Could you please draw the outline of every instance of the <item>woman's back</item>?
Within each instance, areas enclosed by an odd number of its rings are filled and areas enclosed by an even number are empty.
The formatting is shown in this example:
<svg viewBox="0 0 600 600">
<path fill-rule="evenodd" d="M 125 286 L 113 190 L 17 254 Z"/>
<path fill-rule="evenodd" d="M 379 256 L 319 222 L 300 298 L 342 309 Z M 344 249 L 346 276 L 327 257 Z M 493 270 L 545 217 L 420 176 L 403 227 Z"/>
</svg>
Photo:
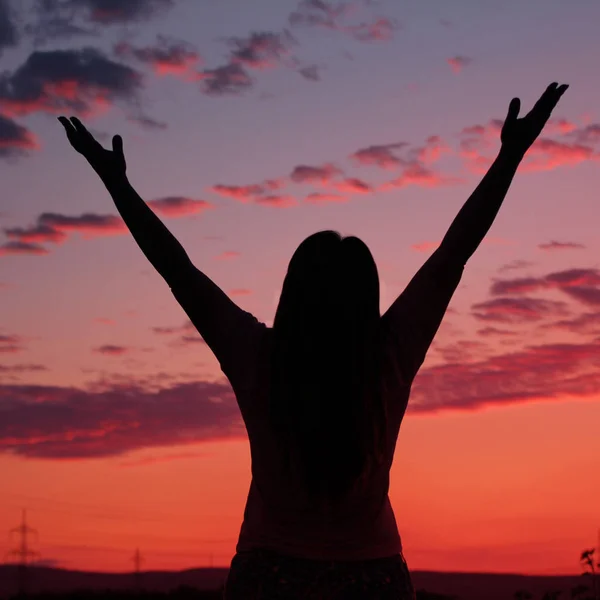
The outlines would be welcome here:
<svg viewBox="0 0 600 600">
<path fill-rule="evenodd" d="M 182 277 L 180 285 L 171 286 L 172 292 L 213 351 L 231 384 L 248 433 L 252 458 L 252 478 L 237 550 L 262 547 L 309 558 L 364 559 L 395 554 L 400 551 L 401 544 L 392 508 L 388 498 L 389 474 L 401 421 L 405 412 L 412 382 L 423 361 L 463 272 L 463 265 L 436 251 L 414 276 L 403 292 L 380 319 L 383 347 L 381 376 L 387 415 L 386 431 L 389 442 L 387 460 L 362 489 L 345 499 L 340 508 L 331 511 L 308 501 L 306 492 L 295 473 L 285 476 L 281 467 L 282 453 L 268 417 L 268 394 L 270 378 L 270 354 L 273 330 L 236 305 L 199 270 L 195 281 Z M 205 311 L 196 301 L 200 296 L 211 306 L 211 320 L 204 319 Z"/>
<path fill-rule="evenodd" d="M 272 330 L 255 321 L 253 326 L 257 351 L 253 354 L 256 368 L 247 368 L 249 376 L 254 369 L 256 376 L 232 384 L 242 411 L 249 437 L 252 461 L 252 479 L 238 545 L 238 551 L 259 547 L 267 547 L 301 557 L 334 559 L 373 558 L 397 553 L 401 547 L 395 521 L 388 497 L 389 471 L 401 417 L 398 411 L 394 411 L 388 429 L 392 455 L 359 486 L 333 507 L 326 497 L 315 500 L 308 493 L 299 474 L 285 468 L 282 453 L 268 421 L 268 394 L 270 378 L 270 363 L 263 359 L 269 355 L 272 338 Z M 404 392 L 398 388 L 395 399 Z M 407 397 L 409 386 L 404 386 Z"/>
</svg>

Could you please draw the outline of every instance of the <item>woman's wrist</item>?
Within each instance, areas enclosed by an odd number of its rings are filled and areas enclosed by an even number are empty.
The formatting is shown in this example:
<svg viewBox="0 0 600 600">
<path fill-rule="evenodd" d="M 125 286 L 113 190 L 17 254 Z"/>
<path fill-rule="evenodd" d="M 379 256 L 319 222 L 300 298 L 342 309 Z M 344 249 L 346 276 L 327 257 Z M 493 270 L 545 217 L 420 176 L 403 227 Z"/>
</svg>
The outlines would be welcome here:
<svg viewBox="0 0 600 600">
<path fill-rule="evenodd" d="M 107 188 L 112 187 L 123 185 L 128 183 L 128 180 L 126 172 L 116 171 L 111 171 L 107 172 L 97 172 L 103 182 Z"/>
<path fill-rule="evenodd" d="M 126 173 L 122 172 L 115 173 L 111 171 L 110 173 L 100 174 L 99 175 L 107 190 L 111 194 L 118 192 L 120 190 L 124 190 L 130 185 L 127 177 Z"/>
<path fill-rule="evenodd" d="M 502 144 L 498 156 L 502 161 L 506 162 L 513 163 L 518 166 L 519 163 L 523 160 L 526 150 L 523 150 L 510 144 Z"/>
</svg>

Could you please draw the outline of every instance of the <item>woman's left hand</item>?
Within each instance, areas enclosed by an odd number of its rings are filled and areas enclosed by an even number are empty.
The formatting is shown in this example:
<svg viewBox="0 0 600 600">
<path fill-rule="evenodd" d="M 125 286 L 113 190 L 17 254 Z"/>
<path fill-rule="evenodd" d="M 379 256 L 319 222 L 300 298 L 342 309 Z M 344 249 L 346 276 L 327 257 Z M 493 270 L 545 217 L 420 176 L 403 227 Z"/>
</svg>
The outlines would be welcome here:
<svg viewBox="0 0 600 600">
<path fill-rule="evenodd" d="M 114 136 L 112 140 L 112 151 L 104 148 L 102 146 L 76 117 L 71 117 L 70 120 L 63 116 L 57 118 L 64 127 L 69 141 L 74 149 L 85 157 L 92 167 L 104 181 L 125 176 L 126 168 L 126 164 L 123 151 L 123 141 L 120 135 Z"/>
</svg>

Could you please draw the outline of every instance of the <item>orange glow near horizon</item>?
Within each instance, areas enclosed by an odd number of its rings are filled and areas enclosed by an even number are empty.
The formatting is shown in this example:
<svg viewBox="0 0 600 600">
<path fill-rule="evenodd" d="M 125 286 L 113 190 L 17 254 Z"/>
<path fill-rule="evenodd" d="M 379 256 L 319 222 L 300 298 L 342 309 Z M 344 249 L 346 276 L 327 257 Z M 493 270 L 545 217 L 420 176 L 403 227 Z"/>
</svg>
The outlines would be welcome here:
<svg viewBox="0 0 600 600">
<path fill-rule="evenodd" d="M 91 571 L 131 572 L 136 547 L 150 570 L 229 565 L 238 537 L 250 481 L 250 453 L 239 411 L 215 358 L 130 233 L 104 186 L 86 160 L 71 148 L 56 115 L 79 116 L 105 149 L 121 134 L 130 183 L 182 245 L 191 260 L 244 309 L 271 326 L 289 260 L 303 238 L 328 228 L 363 239 L 379 267 L 382 312 L 391 304 L 436 247 L 500 149 L 500 130 L 512 97 L 520 97 L 522 117 L 552 80 L 570 84 L 542 135 L 530 149 L 489 232 L 471 259 L 415 382 L 397 445 L 389 492 L 409 567 L 414 570 L 580 574 L 580 552 L 595 545 L 600 521 L 600 115 L 599 43 L 600 3 L 546 3 L 511 3 L 500 10 L 489 3 L 460 3 L 436 12 L 425 3 L 339 1 L 328 16 L 297 2 L 240 2 L 124 3 L 121 11 L 92 11 L 83 1 L 70 25 L 98 35 L 36 39 L 46 23 L 14 1 L 22 36 L 0 36 L 0 168 L 3 192 L 0 217 L 0 555 L 15 547 L 19 538 L 1 537 L 20 522 L 22 509 L 40 537 L 28 540 L 45 564 Z"/>
</svg>

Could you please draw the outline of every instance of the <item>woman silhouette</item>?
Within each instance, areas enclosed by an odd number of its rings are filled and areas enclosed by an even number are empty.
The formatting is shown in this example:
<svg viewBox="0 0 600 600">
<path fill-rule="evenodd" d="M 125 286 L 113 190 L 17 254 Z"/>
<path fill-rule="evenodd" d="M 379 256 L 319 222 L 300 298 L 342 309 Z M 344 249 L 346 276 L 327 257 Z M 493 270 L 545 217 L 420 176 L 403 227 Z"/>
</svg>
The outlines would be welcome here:
<svg viewBox="0 0 600 600">
<path fill-rule="evenodd" d="M 225 586 L 226 600 L 283 599 L 415 599 L 415 595 L 388 494 L 389 474 L 397 438 L 413 382 L 461 278 L 465 264 L 489 230 L 522 159 L 543 128 L 567 86 L 552 83 L 525 117 L 518 119 L 520 101 L 513 98 L 501 134 L 501 148 L 494 163 L 456 217 L 444 239 L 384 315 L 380 316 L 378 271 L 369 249 L 358 237 L 344 237 L 332 230 L 315 233 L 302 242 L 290 260 L 272 329 L 238 306 L 191 262 L 185 251 L 128 183 L 121 136 L 114 136 L 112 152 L 103 148 L 76 118 L 59 117 L 72 146 L 84 156 L 101 178 L 140 248 L 170 287 L 174 295 L 217 358 L 234 391 L 249 436 L 252 462 L 252 477 L 238 543 Z"/>
</svg>

